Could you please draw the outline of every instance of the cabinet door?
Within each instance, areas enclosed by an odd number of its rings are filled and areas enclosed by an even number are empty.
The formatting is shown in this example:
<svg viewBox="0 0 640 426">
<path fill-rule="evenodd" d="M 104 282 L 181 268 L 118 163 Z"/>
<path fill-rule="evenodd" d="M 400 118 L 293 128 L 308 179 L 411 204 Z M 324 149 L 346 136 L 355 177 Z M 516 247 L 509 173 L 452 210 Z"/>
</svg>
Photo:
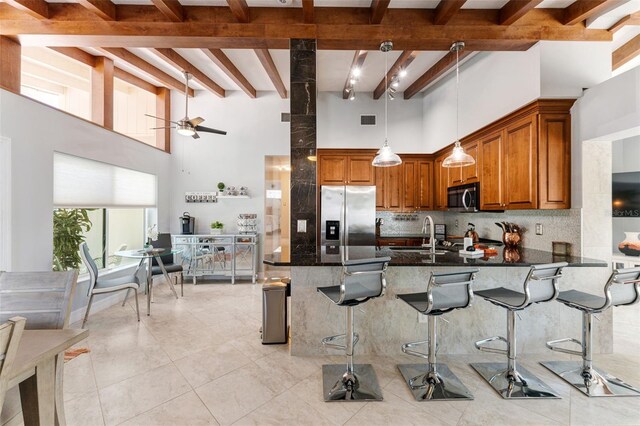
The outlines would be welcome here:
<svg viewBox="0 0 640 426">
<path fill-rule="evenodd" d="M 347 181 L 347 157 L 344 155 L 328 155 L 326 156 L 320 156 L 319 161 L 319 179 L 320 185 L 344 185 Z"/>
<path fill-rule="evenodd" d="M 504 209 L 502 174 L 503 164 L 502 160 L 503 154 L 503 132 L 499 131 L 487 137 L 480 142 L 479 151 L 483 159 L 480 172 L 480 206 L 482 210 L 500 210 Z"/>
<path fill-rule="evenodd" d="M 408 160 L 403 162 L 401 166 L 403 170 L 403 179 L 404 183 L 401 191 L 403 195 L 402 200 L 402 211 L 413 211 L 417 209 L 417 203 L 419 186 L 418 179 L 418 165 L 416 160 Z"/>
<path fill-rule="evenodd" d="M 452 168 L 448 168 L 448 183 L 447 185 L 448 187 L 460 185 L 463 183 L 463 178 L 462 167 L 454 167 Z"/>
<path fill-rule="evenodd" d="M 385 197 L 385 204 L 386 210 L 393 211 L 400 211 L 402 208 L 403 180 L 403 167 L 401 166 L 394 166 L 385 168 L 385 185 L 384 189 Z"/>
<path fill-rule="evenodd" d="M 474 141 L 464 145 L 465 152 L 474 158 L 475 162 L 473 165 L 462 167 L 461 170 L 462 183 L 466 184 L 469 183 L 474 183 L 479 181 L 479 177 L 480 163 L 481 159 L 479 153 L 479 145 L 478 141 Z"/>
<path fill-rule="evenodd" d="M 417 206 L 419 210 L 433 210 L 433 192 L 435 186 L 433 176 L 433 162 L 428 160 L 420 160 L 418 163 Z"/>
<path fill-rule="evenodd" d="M 565 209 L 570 208 L 571 194 L 570 190 L 571 160 L 571 126 L 569 114 L 541 114 L 539 118 L 538 161 L 538 209 Z"/>
<path fill-rule="evenodd" d="M 386 203 L 385 196 L 385 168 L 376 167 L 374 173 L 375 177 L 376 195 L 376 210 L 385 210 L 386 206 L 385 201 Z"/>
<path fill-rule="evenodd" d="M 347 182 L 351 185 L 375 185 L 375 173 L 374 168 L 371 163 L 374 157 L 365 155 L 349 155 L 347 158 Z"/>
<path fill-rule="evenodd" d="M 514 123 L 506 128 L 505 134 L 503 158 L 504 162 L 504 201 L 506 209 L 537 209 L 537 116 L 531 116 Z"/>
<path fill-rule="evenodd" d="M 449 169 L 442 167 L 442 163 L 444 159 L 448 154 L 438 157 L 434 162 L 434 180 L 435 184 L 434 186 L 435 190 L 434 197 L 434 205 L 435 209 L 440 210 L 447 210 L 447 197 L 448 177 L 448 173 Z"/>
</svg>

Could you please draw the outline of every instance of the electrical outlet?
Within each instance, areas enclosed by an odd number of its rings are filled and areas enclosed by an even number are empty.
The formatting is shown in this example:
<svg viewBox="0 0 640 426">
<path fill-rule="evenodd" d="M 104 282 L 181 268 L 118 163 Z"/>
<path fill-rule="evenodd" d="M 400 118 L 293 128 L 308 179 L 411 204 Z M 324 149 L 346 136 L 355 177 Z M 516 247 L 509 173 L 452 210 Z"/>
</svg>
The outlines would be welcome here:
<svg viewBox="0 0 640 426">
<path fill-rule="evenodd" d="M 419 312 L 417 313 L 418 317 L 418 323 L 428 323 L 428 316 L 423 314 Z"/>
<path fill-rule="evenodd" d="M 458 228 L 459 226 L 459 222 L 456 218 L 455 223 L 455 227 Z"/>
<path fill-rule="evenodd" d="M 535 231 L 536 235 L 543 235 L 543 225 L 540 223 L 536 223 L 535 227 Z"/>
<path fill-rule="evenodd" d="M 306 233 L 307 231 L 307 221 L 305 220 L 298 220 L 297 223 L 297 232 L 300 233 Z"/>
</svg>

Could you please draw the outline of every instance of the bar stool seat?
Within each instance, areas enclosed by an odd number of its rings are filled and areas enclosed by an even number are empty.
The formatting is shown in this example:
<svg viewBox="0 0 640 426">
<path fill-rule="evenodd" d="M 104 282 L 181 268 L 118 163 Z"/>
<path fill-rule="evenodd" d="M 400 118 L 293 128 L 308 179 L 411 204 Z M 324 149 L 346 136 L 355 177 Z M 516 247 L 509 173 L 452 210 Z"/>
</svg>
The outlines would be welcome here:
<svg viewBox="0 0 640 426">
<path fill-rule="evenodd" d="M 576 290 L 562 291 L 556 300 L 566 305 L 582 312 L 582 341 L 572 338 L 566 338 L 547 342 L 547 347 L 552 350 L 582 357 L 582 363 L 571 361 L 548 361 L 540 363 L 550 370 L 589 397 L 632 396 L 640 396 L 640 390 L 632 386 L 620 379 L 594 367 L 592 362 L 593 338 L 592 316 L 615 306 L 633 305 L 640 300 L 640 267 L 614 270 L 604 287 L 605 298 Z M 563 343 L 573 343 L 580 346 L 580 350 L 574 350 L 559 346 Z"/>
<path fill-rule="evenodd" d="M 474 363 L 470 365 L 505 399 L 527 398 L 560 398 L 557 394 L 545 383 L 521 366 L 517 365 L 516 343 L 516 333 L 517 329 L 516 312 L 527 308 L 535 303 L 549 302 L 557 298 L 559 294 L 557 280 L 561 277 L 562 269 L 567 266 L 566 262 L 531 266 L 523 285 L 523 293 L 502 287 L 493 289 L 476 291 L 475 294 L 494 304 L 507 309 L 507 338 L 496 336 L 475 342 L 476 348 L 482 351 L 507 355 L 507 363 Z M 506 349 L 488 346 L 488 343 L 500 341 L 506 344 Z"/>
<path fill-rule="evenodd" d="M 428 316 L 428 340 L 402 344 L 402 352 L 428 360 L 427 364 L 403 364 L 397 365 L 416 401 L 437 400 L 470 400 L 474 398 L 470 392 L 446 364 L 438 363 L 436 359 L 437 341 L 437 317 L 451 311 L 470 306 L 473 299 L 472 284 L 479 269 L 472 269 L 463 271 L 431 273 L 427 286 L 427 292 L 407 294 L 398 294 L 397 297 L 422 314 Z M 415 349 L 425 345 L 429 348 L 426 354 Z"/>
<path fill-rule="evenodd" d="M 341 276 L 341 284 L 337 286 L 318 287 L 317 290 L 337 305 L 346 307 L 346 333 L 327 337 L 321 340 L 324 347 L 345 350 L 347 358 L 346 368 L 344 364 L 334 365 L 323 365 L 323 391 L 325 401 L 353 401 L 382 400 L 382 393 L 375 372 L 370 364 L 353 364 L 353 350 L 360 337 L 354 332 L 354 306 L 364 303 L 371 299 L 383 296 L 386 288 L 385 273 L 390 257 L 375 258 L 344 261 Z"/>
</svg>

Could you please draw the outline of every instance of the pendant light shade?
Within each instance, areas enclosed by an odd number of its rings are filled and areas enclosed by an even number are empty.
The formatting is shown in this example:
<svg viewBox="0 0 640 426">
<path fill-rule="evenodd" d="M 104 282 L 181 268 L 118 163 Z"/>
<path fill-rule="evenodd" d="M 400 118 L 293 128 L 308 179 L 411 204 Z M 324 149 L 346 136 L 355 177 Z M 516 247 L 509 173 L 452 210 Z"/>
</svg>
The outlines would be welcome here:
<svg viewBox="0 0 640 426">
<path fill-rule="evenodd" d="M 443 160 L 442 167 L 448 168 L 469 166 L 475 164 L 475 159 L 470 155 L 464 152 L 464 150 L 459 141 L 459 61 L 459 52 L 464 49 L 465 45 L 464 42 L 454 42 L 449 51 L 456 53 L 456 139 L 452 154 L 447 157 Z"/>
<path fill-rule="evenodd" d="M 393 47 L 393 43 L 390 41 L 386 41 L 381 44 L 380 49 L 384 54 L 385 58 L 385 67 L 384 71 L 385 87 L 385 92 L 384 96 L 385 104 L 385 139 L 384 144 L 371 163 L 375 167 L 390 167 L 402 164 L 402 159 L 396 154 L 392 150 L 388 143 L 388 99 L 390 94 L 388 92 L 389 87 L 387 81 L 387 52 L 391 51 Z"/>
</svg>

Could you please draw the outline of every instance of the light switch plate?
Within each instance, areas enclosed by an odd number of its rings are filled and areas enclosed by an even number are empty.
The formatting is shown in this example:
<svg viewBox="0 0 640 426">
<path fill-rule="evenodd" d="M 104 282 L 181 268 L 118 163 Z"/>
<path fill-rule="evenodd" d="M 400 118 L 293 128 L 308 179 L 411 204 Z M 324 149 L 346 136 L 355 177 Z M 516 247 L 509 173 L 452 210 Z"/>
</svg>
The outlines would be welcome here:
<svg viewBox="0 0 640 426">
<path fill-rule="evenodd" d="M 307 231 L 307 221 L 305 220 L 297 220 L 297 232 L 300 233 L 306 233 Z"/>
<path fill-rule="evenodd" d="M 536 223 L 535 227 L 535 231 L 536 235 L 543 235 L 543 225 L 540 223 Z"/>
</svg>

